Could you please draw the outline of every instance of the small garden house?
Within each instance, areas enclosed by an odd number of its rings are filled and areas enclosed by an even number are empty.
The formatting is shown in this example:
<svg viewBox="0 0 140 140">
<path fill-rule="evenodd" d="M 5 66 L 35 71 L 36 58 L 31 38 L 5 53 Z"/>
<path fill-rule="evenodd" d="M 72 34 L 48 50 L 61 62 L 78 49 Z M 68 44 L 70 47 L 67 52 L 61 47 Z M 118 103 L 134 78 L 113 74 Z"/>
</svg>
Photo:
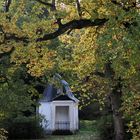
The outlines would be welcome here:
<svg viewBox="0 0 140 140">
<path fill-rule="evenodd" d="M 44 91 L 43 98 L 38 102 L 40 103 L 39 110 L 39 114 L 40 114 L 45 117 L 43 117 L 42 125 L 44 129 L 47 133 L 59 132 L 59 131 L 63 132 L 64 131 L 68 131 L 74 133 L 78 130 L 78 126 L 79 122 L 78 117 L 78 99 L 74 97 L 73 93 L 72 93 L 68 84 L 65 80 L 61 80 L 61 82 L 62 88 L 58 89 L 56 88 L 52 85 L 48 85 Z"/>
</svg>

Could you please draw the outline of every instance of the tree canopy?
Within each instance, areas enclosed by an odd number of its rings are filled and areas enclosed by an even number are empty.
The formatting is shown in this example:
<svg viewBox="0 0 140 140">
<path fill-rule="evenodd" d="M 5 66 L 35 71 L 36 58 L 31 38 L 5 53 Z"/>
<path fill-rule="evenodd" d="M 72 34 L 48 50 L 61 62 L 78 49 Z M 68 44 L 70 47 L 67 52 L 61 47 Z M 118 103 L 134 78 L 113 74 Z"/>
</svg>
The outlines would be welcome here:
<svg viewBox="0 0 140 140">
<path fill-rule="evenodd" d="M 43 84 L 47 81 L 51 81 L 54 74 L 58 73 L 68 80 L 74 92 L 77 93 L 84 105 L 85 100 L 89 102 L 95 99 L 95 94 L 98 101 L 103 104 L 106 99 L 109 98 L 113 113 L 114 119 L 116 140 L 124 140 L 123 116 L 129 120 L 128 126 L 131 133 L 133 133 L 133 139 L 136 140 L 140 138 L 140 111 L 139 109 L 140 105 L 139 101 L 140 97 L 139 88 L 139 63 L 140 59 L 139 56 L 140 50 L 139 46 L 140 42 L 139 38 L 140 34 L 139 33 L 140 27 L 139 2 L 134 0 L 50 0 L 19 0 L 4 0 L 0 2 L 0 85 L 0 104 L 6 104 L 4 108 L 0 108 L 0 118 L 8 116 L 17 111 L 19 115 L 30 108 L 33 103 L 32 96 L 38 96 L 36 88 L 40 83 Z M 12 110 L 8 107 L 12 106 Z M 9 106 L 6 105 L 10 102 Z"/>
</svg>

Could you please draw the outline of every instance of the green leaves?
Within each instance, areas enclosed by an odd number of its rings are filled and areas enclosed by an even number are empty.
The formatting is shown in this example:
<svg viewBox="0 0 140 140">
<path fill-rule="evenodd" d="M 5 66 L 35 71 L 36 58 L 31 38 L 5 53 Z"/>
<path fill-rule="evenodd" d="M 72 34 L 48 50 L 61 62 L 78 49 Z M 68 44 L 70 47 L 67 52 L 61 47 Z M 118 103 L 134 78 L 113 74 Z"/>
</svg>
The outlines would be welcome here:
<svg viewBox="0 0 140 140">
<path fill-rule="evenodd" d="M 39 96 L 34 84 L 51 79 L 54 73 L 60 73 L 71 85 L 73 91 L 76 92 L 82 102 L 82 105 L 86 105 L 92 101 L 98 100 L 103 106 L 105 100 L 109 93 L 111 93 L 117 82 L 116 82 L 118 78 L 123 79 L 123 87 L 127 86 L 123 90 L 123 108 L 125 116 L 133 114 L 129 125 L 130 131 L 134 134 L 134 138 L 137 138 L 139 120 L 138 121 L 139 113 L 136 111 L 133 112 L 134 106 L 138 104 L 137 101 L 139 98 L 139 84 L 140 80 L 139 75 L 140 49 L 139 45 L 140 16 L 138 10 L 134 7 L 130 7 L 134 4 L 128 0 L 122 4 L 120 0 L 115 1 L 119 4 L 114 3 L 109 0 L 80 0 L 81 16 L 79 17 L 75 0 L 58 0 L 56 4 L 56 10 L 52 11 L 50 7 L 36 1 L 20 0 L 22 1 L 13 0 L 9 10 L 6 14 L 2 9 L 2 5 L 1 4 L 0 19 L 0 97 L 0 103 L 3 108 L 0 108 L 0 117 L 3 118 L 14 116 L 14 118 L 24 118 L 23 112 L 27 110 L 32 111 L 31 105 L 36 103 L 31 98 Z M 72 30 L 75 26 L 76 22 L 69 23 L 73 20 L 78 20 L 81 18 L 83 23 L 85 19 L 89 19 L 92 21 L 100 19 L 109 19 L 103 24 L 97 27 L 83 28 L 79 30 Z M 64 34 L 56 39 L 42 42 L 35 41 L 45 35 L 57 31 L 55 36 L 59 35 L 60 27 L 63 23 L 62 33 L 68 31 L 67 34 Z M 113 71 L 113 78 L 106 76 L 106 64 L 110 62 L 110 66 Z M 70 29 L 71 30 L 66 30 L 66 22 Z M 58 18 L 61 18 L 61 23 L 58 24 Z M 134 105 L 131 105 L 129 101 L 133 101 Z M 135 124 L 136 128 L 133 127 Z"/>
</svg>

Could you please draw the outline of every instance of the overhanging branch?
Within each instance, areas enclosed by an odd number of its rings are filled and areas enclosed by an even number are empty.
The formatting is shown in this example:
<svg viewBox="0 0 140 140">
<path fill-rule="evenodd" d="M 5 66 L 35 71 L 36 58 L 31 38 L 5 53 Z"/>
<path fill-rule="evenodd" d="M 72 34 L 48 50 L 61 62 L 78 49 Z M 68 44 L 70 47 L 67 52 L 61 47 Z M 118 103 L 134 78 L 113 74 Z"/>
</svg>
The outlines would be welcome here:
<svg viewBox="0 0 140 140">
<path fill-rule="evenodd" d="M 80 29 L 88 27 L 96 26 L 100 26 L 104 24 L 109 20 L 107 19 L 97 19 L 93 21 L 92 21 L 89 19 L 82 19 L 78 20 L 73 20 L 65 24 L 62 24 L 58 29 L 58 30 L 52 33 L 46 34 L 41 38 L 39 38 L 38 37 L 37 42 L 44 41 L 48 40 L 53 39 L 70 30 L 76 29 Z"/>
<path fill-rule="evenodd" d="M 105 19 L 106 18 L 102 19 L 96 19 L 92 21 L 93 20 L 87 19 L 82 19 L 69 21 L 68 23 L 64 24 L 63 24 L 60 26 L 59 27 L 57 30 L 51 33 L 45 34 L 42 38 L 38 38 L 37 37 L 36 42 L 46 41 L 49 40 L 54 39 L 59 36 L 70 30 L 76 29 L 80 29 L 88 27 L 101 26 L 105 24 L 108 20 L 109 19 Z M 18 37 L 18 35 L 10 33 L 5 33 L 5 35 L 4 42 L 0 44 L 2 44 L 6 41 L 15 40 L 17 42 L 21 41 L 27 43 L 30 41 L 30 40 L 31 39 L 26 36 Z"/>
</svg>

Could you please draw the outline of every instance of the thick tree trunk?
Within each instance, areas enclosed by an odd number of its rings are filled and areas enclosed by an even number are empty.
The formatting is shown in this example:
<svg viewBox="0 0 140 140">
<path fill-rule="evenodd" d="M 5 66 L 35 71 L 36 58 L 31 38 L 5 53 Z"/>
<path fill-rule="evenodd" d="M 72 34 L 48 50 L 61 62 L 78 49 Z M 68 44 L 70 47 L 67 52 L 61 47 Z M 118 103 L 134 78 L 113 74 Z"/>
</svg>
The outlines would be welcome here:
<svg viewBox="0 0 140 140">
<path fill-rule="evenodd" d="M 114 129 L 115 136 L 115 140 L 124 140 L 124 125 L 121 110 L 120 112 L 121 102 L 121 91 L 120 87 L 117 86 L 119 85 L 117 85 L 110 95 L 111 105 L 113 113 Z"/>
<path fill-rule="evenodd" d="M 124 140 L 124 125 L 122 116 L 122 112 L 120 111 L 121 105 L 121 101 L 122 89 L 121 78 L 118 78 L 117 82 L 115 78 L 114 80 L 115 73 L 112 67 L 111 66 L 112 64 L 109 60 L 107 64 L 106 62 L 105 69 L 105 77 L 110 79 L 111 80 L 118 83 L 115 85 L 117 86 L 113 87 L 112 93 L 111 91 L 110 98 L 111 106 L 113 113 L 114 129 L 114 139 L 117 140 Z"/>
</svg>

